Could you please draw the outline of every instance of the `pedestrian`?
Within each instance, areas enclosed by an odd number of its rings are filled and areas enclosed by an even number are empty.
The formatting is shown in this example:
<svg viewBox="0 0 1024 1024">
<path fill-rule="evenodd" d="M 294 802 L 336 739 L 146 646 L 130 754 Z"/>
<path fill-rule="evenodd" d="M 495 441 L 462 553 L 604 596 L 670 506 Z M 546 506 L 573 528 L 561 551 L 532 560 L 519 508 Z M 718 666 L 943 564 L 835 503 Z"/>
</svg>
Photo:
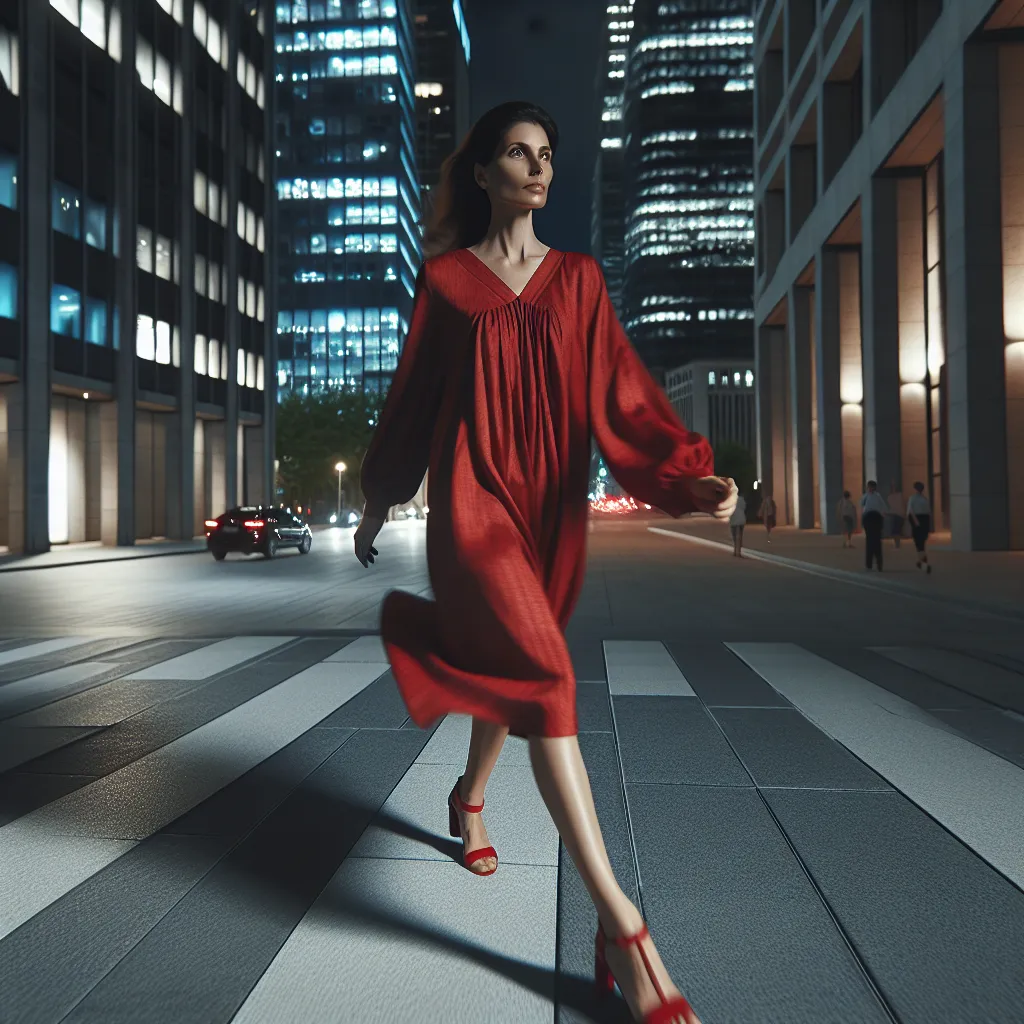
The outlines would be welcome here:
<svg viewBox="0 0 1024 1024">
<path fill-rule="evenodd" d="M 842 499 L 838 502 L 837 510 L 844 537 L 843 548 L 853 548 L 852 538 L 856 525 L 856 508 L 851 499 L 851 495 L 848 490 L 844 490 Z"/>
<path fill-rule="evenodd" d="M 381 634 L 397 684 L 414 723 L 423 728 L 452 713 L 473 716 L 466 767 L 448 796 L 449 831 L 463 840 L 463 866 L 479 875 L 491 875 L 498 865 L 481 817 L 487 781 L 508 734 L 527 738 L 536 784 L 598 912 L 594 975 L 600 991 L 609 992 L 616 980 L 635 1019 L 650 1024 L 700 1024 L 697 1017 L 673 984 L 639 912 L 617 883 L 603 841 L 578 740 L 574 669 L 564 636 L 586 569 L 588 482 L 592 433 L 611 474 L 633 498 L 676 517 L 697 510 L 727 521 L 736 507 L 736 484 L 712 475 L 713 454 L 706 439 L 686 429 L 632 346 L 614 311 L 599 263 L 591 256 L 546 248 L 534 234 L 533 211 L 545 208 L 559 135 L 550 114 L 535 105 L 513 101 L 486 112 L 443 165 L 423 243 L 427 258 L 417 274 L 409 333 L 360 473 L 366 508 L 353 545 L 364 568 L 378 555 L 373 543 L 390 506 L 409 500 L 430 468 L 427 552 L 434 599 L 392 590 L 382 604 Z"/>
<path fill-rule="evenodd" d="M 890 494 L 887 499 L 891 534 L 893 538 L 895 548 L 899 550 L 906 514 L 906 503 L 901 490 L 894 481 L 890 481 Z"/>
<path fill-rule="evenodd" d="M 771 532 L 775 528 L 777 515 L 776 504 L 772 496 L 769 494 L 762 499 L 762 516 L 766 531 L 767 537 L 767 542 L 771 544 Z"/>
<path fill-rule="evenodd" d="M 916 566 L 919 570 L 924 566 L 926 573 L 931 573 L 932 567 L 928 560 L 926 549 L 927 540 L 932 527 L 932 517 L 931 506 L 928 498 L 924 493 L 924 484 L 919 481 L 913 485 L 915 493 L 910 496 L 907 505 L 907 513 L 917 554 Z"/>
<path fill-rule="evenodd" d="M 738 495 L 736 505 L 729 522 L 733 543 L 735 557 L 742 557 L 742 549 L 743 533 L 746 522 L 746 502 L 744 496 Z"/>
<path fill-rule="evenodd" d="M 870 571 L 873 567 L 873 562 L 877 561 L 878 570 L 882 571 L 883 566 L 882 549 L 882 530 L 889 510 L 885 500 L 878 491 L 876 481 L 870 480 L 867 484 L 867 490 L 861 499 L 861 521 L 864 529 L 866 542 L 866 568 Z"/>
</svg>

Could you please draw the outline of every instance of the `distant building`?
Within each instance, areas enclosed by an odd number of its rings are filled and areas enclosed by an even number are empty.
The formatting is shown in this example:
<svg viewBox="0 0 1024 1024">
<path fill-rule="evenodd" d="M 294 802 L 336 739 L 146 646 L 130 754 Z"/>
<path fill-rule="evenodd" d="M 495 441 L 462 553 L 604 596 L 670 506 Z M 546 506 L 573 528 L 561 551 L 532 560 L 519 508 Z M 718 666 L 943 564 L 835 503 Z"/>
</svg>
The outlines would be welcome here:
<svg viewBox="0 0 1024 1024">
<path fill-rule="evenodd" d="M 622 322 L 648 367 L 658 375 L 689 360 L 711 358 L 749 359 L 752 355 L 754 239 L 753 167 L 753 24 L 750 0 L 635 0 L 626 67 L 624 162 L 625 241 Z"/>
<path fill-rule="evenodd" d="M 754 368 L 750 361 L 733 361 L 724 359 L 713 361 L 696 361 L 668 371 L 666 375 L 666 393 L 687 428 L 705 436 L 716 450 L 722 443 L 735 443 L 745 448 L 754 456 L 756 452 L 756 397 Z"/>
<path fill-rule="evenodd" d="M 272 497 L 273 397 L 269 232 L 270 178 L 268 70 L 271 60 L 264 5 L 223 0 L 49 0 L 23 0 L 0 5 L 0 546 L 19 552 L 42 552 L 54 544 L 87 540 L 126 545 L 148 538 L 191 538 L 203 532 L 204 519 L 235 503 L 267 501 Z"/>
</svg>

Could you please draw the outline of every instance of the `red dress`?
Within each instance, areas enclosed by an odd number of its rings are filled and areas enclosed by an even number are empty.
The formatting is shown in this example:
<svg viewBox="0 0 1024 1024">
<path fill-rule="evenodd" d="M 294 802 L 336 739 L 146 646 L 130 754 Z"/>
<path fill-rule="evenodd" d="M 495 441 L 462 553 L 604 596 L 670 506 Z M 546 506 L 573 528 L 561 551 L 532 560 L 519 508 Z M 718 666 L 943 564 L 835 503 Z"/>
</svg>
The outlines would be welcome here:
<svg viewBox="0 0 1024 1024">
<path fill-rule="evenodd" d="M 427 560 L 435 600 L 392 590 L 382 605 L 382 636 L 395 677 L 413 721 L 422 728 L 449 713 L 463 713 L 508 726 L 513 735 L 565 736 L 577 733 L 574 674 L 564 634 L 585 574 L 592 433 L 613 476 L 627 493 L 676 517 L 694 509 L 684 480 L 713 473 L 712 451 L 703 437 L 687 431 L 639 358 L 616 317 L 599 264 L 588 255 L 550 250 L 519 297 L 472 252 L 461 248 L 427 260 L 417 276 L 411 324 L 399 364 L 360 473 L 367 513 L 384 519 L 390 506 L 412 500 L 428 468 Z"/>
</svg>

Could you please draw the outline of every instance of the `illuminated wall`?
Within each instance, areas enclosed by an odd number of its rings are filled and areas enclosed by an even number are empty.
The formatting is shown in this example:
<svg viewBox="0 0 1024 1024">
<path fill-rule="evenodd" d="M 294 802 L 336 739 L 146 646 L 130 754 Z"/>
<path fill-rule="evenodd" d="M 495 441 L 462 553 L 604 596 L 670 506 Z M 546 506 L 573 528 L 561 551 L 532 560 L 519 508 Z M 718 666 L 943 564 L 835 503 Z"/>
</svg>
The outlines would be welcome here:
<svg viewBox="0 0 1024 1024">
<path fill-rule="evenodd" d="M 646 0 L 636 4 L 626 88 L 625 183 L 626 224 L 625 250 L 624 325 L 649 366 L 667 368 L 695 358 L 722 357 L 750 358 L 753 346 L 754 228 L 753 177 L 753 23 L 746 0 Z"/>
</svg>

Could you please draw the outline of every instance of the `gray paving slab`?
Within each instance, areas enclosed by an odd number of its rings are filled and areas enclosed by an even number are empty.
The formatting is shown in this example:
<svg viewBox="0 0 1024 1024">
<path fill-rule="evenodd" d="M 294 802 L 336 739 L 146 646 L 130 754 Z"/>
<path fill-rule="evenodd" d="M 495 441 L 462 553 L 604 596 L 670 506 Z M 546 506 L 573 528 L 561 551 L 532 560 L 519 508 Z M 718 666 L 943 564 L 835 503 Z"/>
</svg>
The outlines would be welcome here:
<svg viewBox="0 0 1024 1024">
<path fill-rule="evenodd" d="M 753 787 L 753 783 L 713 720 L 695 698 L 615 696 L 613 702 L 620 755 L 626 782 L 635 782 Z"/>
<path fill-rule="evenodd" d="M 553 1014 L 556 919 L 556 867 L 508 865 L 500 885 L 492 878 L 477 878 L 457 865 L 416 861 L 350 859 L 344 863 L 253 990 L 234 1019 L 235 1024 L 276 1024 L 283 1020 L 300 1020 L 307 1024 L 336 1024 L 340 1018 L 374 1024 L 415 1021 L 419 1024 L 450 1024 L 454 1020 L 508 1024 L 550 1024 Z"/>
<path fill-rule="evenodd" d="M 929 817 L 897 794 L 771 791 L 764 795 L 901 1024 L 959 1024 L 966 1020 L 998 1024 L 1014 1024 L 1020 1020 L 1021 997 L 1024 992 L 1024 894 L 984 863 Z"/>
<path fill-rule="evenodd" d="M 149 680 L 205 680 L 224 672 L 228 671 L 280 648 L 296 638 L 285 636 L 236 636 L 214 642 L 198 650 L 160 662 L 146 669 L 133 673 L 133 678 Z"/>
<path fill-rule="evenodd" d="M 668 640 L 665 645 L 698 696 L 708 707 L 790 707 L 790 703 L 755 673 L 722 644 L 699 639 L 688 638 L 684 640 Z"/>
<path fill-rule="evenodd" d="M 580 733 L 578 739 L 584 763 L 590 777 L 597 775 L 610 775 L 621 780 L 622 770 L 614 733 L 608 732 Z"/>
<path fill-rule="evenodd" d="M 605 619 L 595 624 L 577 614 L 572 618 L 566 631 L 565 636 L 575 674 L 577 679 L 590 680 L 604 680 L 606 668 L 601 636 L 607 631 L 607 623 Z"/>
<path fill-rule="evenodd" d="M 161 829 L 161 834 L 226 836 L 241 838 L 287 798 L 304 780 L 356 733 L 353 729 L 324 730 L 312 728 L 237 779 Z"/>
<path fill-rule="evenodd" d="M 0 828 L 16 819 L 93 781 L 95 777 L 87 776 L 41 775 L 11 771 L 0 775 Z"/>
<path fill-rule="evenodd" d="M 922 672 L 946 684 L 976 696 L 997 706 L 1024 713 L 1024 676 L 994 663 L 973 658 L 963 653 L 936 648 L 880 647 L 874 649 L 897 662 Z"/>
<path fill-rule="evenodd" d="M 96 731 L 96 728 L 77 728 L 73 727 L 45 728 L 20 726 L 3 721 L 0 725 L 0 772 L 8 771 L 43 754 L 50 752 Z"/>
<path fill-rule="evenodd" d="M 878 685 L 925 710 L 948 709 L 985 709 L 992 706 L 973 695 L 945 684 L 905 665 L 900 664 L 870 649 L 821 644 L 812 641 L 803 645 L 809 651 Z"/>
<path fill-rule="evenodd" d="M 389 660 L 381 638 L 379 634 L 370 634 L 356 637 L 351 639 L 324 660 L 331 662 L 370 662 L 387 664 Z"/>
<path fill-rule="evenodd" d="M 49 670 L 14 681 L 9 682 L 0 688 L 0 718 L 5 720 L 14 717 L 27 709 L 59 699 L 67 694 L 93 687 L 116 677 L 119 672 L 118 663 L 97 661 L 86 661 Z"/>
<path fill-rule="evenodd" d="M 576 685 L 576 695 L 578 722 L 578 729 L 581 734 L 585 732 L 609 732 L 613 731 L 608 686 L 604 681 L 578 681 Z"/>
<path fill-rule="evenodd" d="M 664 645 L 660 641 L 606 640 L 604 644 L 609 690 L 613 696 L 630 695 L 694 697 L 695 693 Z"/>
<path fill-rule="evenodd" d="M 457 766 L 461 770 L 465 767 L 471 733 L 472 723 L 468 716 L 449 715 L 437 726 L 430 739 L 417 759 L 418 763 L 427 763 Z M 530 767 L 528 744 L 525 739 L 509 736 L 505 742 L 496 764 Z"/>
<path fill-rule="evenodd" d="M 364 858 L 413 859 L 461 863 L 462 843 L 449 836 L 447 798 L 461 770 L 451 766 L 416 763 L 408 771 L 389 796 L 380 813 L 355 846 L 351 855 Z M 488 782 L 485 799 L 484 819 L 491 844 L 498 853 L 500 872 L 505 864 L 517 864 L 557 866 L 558 835 L 534 781 L 531 769 L 497 764 Z"/>
<path fill-rule="evenodd" d="M 400 729 L 410 718 L 392 673 L 389 668 L 382 676 L 321 723 L 322 727 L 365 728 L 387 728 Z"/>
<path fill-rule="evenodd" d="M 156 836 L 132 850 L 35 916 L 0 943 L 0 974 L 4 979 L 4 1019 L 21 1024 L 52 1024 L 63 1019 L 111 969 L 148 933 L 228 849 L 229 840 L 196 837 Z M 136 1019 L 156 1019 L 148 1013 Z"/>
<path fill-rule="evenodd" d="M 201 881 L 101 980 L 66 1019 L 70 1023 L 138 1024 L 141 1007 L 149 1020 L 166 1010 L 177 1024 L 208 1024 L 230 1021 L 423 746 L 423 735 L 399 729 L 357 734 L 306 779 Z M 343 920 L 348 914 L 344 898 L 330 899 L 331 910 Z M 302 1015 L 289 1012 L 279 1020 L 306 1020 Z M 337 1010 L 345 1001 L 330 1004 L 337 1020 Z"/>
<path fill-rule="evenodd" d="M 155 664 L 159 661 L 169 660 L 208 647 L 217 641 L 213 638 L 199 639 L 191 639 L 171 638 L 169 639 L 160 639 L 139 643 L 135 647 L 112 652 L 106 656 L 108 660 L 118 660 L 122 658 L 129 658 L 144 654 L 147 658 L 152 657 L 153 661 L 146 664 Z"/>
<path fill-rule="evenodd" d="M 738 756 L 759 787 L 782 787 L 890 791 L 890 785 L 851 754 L 847 749 L 825 734 L 793 708 L 717 708 L 712 711 Z"/>
<path fill-rule="evenodd" d="M 90 638 L 73 636 L 56 638 L 45 640 L 32 640 L 24 638 L 5 640 L 0 651 L 0 666 L 5 668 L 11 664 L 50 655 L 84 645 L 90 642 Z"/>
<path fill-rule="evenodd" d="M 664 963 L 704 1023 L 765 1021 L 801 1024 L 891 1024 L 891 1020 L 874 995 L 861 968 L 756 791 L 734 787 L 629 785 L 627 795 L 636 846 L 645 914 Z"/>
<path fill-rule="evenodd" d="M 1024 717 L 1016 713 L 993 708 L 979 710 L 933 711 L 936 716 L 950 725 L 959 733 L 980 746 L 1024 768 Z"/>
<path fill-rule="evenodd" d="M 187 691 L 177 698 L 154 705 L 97 735 L 29 763 L 24 770 L 46 773 L 105 775 L 120 769 L 258 696 L 290 677 L 322 661 L 323 652 L 336 646 L 332 641 L 308 640 L 271 655 L 258 662 L 239 667 Z"/>
<path fill-rule="evenodd" d="M 124 637 L 95 638 L 85 638 L 84 642 L 77 642 L 72 646 L 48 649 L 35 656 L 20 658 L 9 663 L 0 665 L 0 694 L 5 684 L 30 676 L 63 668 L 80 662 L 102 660 L 104 656 L 119 653 L 131 654 L 139 642 L 138 638 Z"/>
</svg>

